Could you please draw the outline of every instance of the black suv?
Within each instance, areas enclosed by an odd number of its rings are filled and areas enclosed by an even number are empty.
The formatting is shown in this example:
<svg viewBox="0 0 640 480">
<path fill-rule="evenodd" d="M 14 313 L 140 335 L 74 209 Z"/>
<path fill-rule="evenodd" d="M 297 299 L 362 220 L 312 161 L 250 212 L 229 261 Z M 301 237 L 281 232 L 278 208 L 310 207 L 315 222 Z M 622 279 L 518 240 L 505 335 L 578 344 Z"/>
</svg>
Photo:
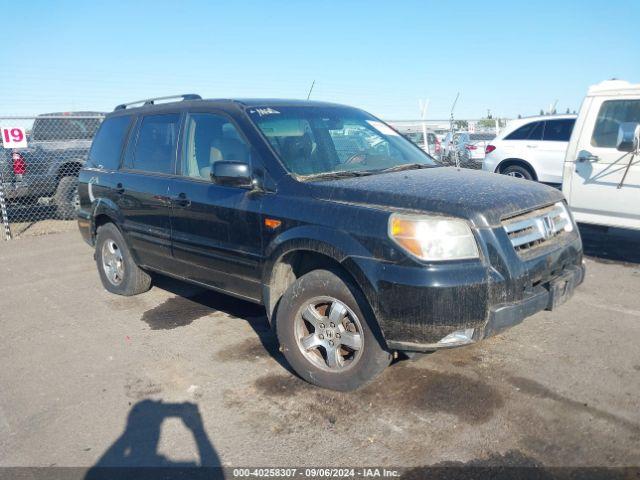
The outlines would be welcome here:
<svg viewBox="0 0 640 480">
<path fill-rule="evenodd" d="M 85 240 L 95 247 L 97 267 L 106 290 L 123 295 L 139 294 L 151 288 L 150 272 L 157 272 L 264 305 L 287 360 L 306 381 L 337 390 L 352 390 L 370 381 L 390 363 L 394 352 L 422 352 L 468 344 L 494 334 L 543 309 L 552 309 L 568 298 L 584 276 L 581 239 L 560 191 L 543 185 L 489 173 L 436 166 L 434 160 L 382 121 L 358 109 L 328 103 L 286 100 L 202 100 L 198 95 L 183 95 L 181 101 L 158 103 L 155 99 L 120 106 L 103 121 L 80 177 L 79 227 Z"/>
</svg>

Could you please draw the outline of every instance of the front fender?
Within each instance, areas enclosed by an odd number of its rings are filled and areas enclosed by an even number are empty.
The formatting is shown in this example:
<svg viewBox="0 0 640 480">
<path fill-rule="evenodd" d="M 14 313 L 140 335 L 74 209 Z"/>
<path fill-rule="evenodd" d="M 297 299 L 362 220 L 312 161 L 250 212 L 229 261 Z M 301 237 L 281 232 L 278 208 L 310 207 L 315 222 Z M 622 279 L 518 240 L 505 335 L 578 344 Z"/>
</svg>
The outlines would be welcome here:
<svg viewBox="0 0 640 480">
<path fill-rule="evenodd" d="M 307 225 L 294 228 L 286 231 L 272 240 L 266 248 L 266 259 L 262 275 L 264 288 L 263 300 L 270 318 L 278 299 L 271 299 L 270 287 L 275 265 L 288 253 L 301 250 L 314 252 L 327 256 L 339 263 L 345 270 L 364 294 L 374 313 L 378 310 L 375 290 L 369 277 L 372 272 L 364 272 L 355 258 L 372 258 L 371 253 L 353 237 L 344 232 L 324 227 Z"/>
<path fill-rule="evenodd" d="M 306 225 L 289 229 L 276 237 L 268 244 L 265 250 L 265 261 L 262 278 L 265 285 L 269 284 L 274 265 L 287 253 L 297 250 L 306 250 L 325 255 L 342 264 L 350 256 L 371 257 L 371 253 L 354 238 L 346 233 L 325 227 L 310 225 Z"/>
</svg>

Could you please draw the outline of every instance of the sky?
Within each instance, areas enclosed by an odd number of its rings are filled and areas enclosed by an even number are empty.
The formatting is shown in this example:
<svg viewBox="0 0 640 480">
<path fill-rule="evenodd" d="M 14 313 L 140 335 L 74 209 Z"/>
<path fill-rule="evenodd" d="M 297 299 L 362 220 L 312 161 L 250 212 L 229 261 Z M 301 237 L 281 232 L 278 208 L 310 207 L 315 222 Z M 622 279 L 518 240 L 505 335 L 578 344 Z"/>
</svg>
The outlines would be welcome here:
<svg viewBox="0 0 640 480">
<path fill-rule="evenodd" d="M 0 115 L 27 115 L 55 111 L 84 110 L 111 111 L 116 104 L 145 98 L 182 93 L 199 93 L 203 98 L 256 97 L 305 98 L 314 79 L 312 98 L 358 106 L 386 119 L 419 119 L 418 99 L 429 99 L 427 119 L 448 119 L 454 98 L 460 94 L 455 111 L 456 118 L 482 118 L 490 111 L 493 116 L 509 118 L 535 114 L 557 101 L 558 112 L 578 109 L 589 85 L 614 77 L 638 83 L 640 79 L 640 0 L 528 1 L 505 0 L 447 1 L 272 0 L 178 1 L 31 1 L 0 0 L 4 19 L 0 34 Z"/>
</svg>

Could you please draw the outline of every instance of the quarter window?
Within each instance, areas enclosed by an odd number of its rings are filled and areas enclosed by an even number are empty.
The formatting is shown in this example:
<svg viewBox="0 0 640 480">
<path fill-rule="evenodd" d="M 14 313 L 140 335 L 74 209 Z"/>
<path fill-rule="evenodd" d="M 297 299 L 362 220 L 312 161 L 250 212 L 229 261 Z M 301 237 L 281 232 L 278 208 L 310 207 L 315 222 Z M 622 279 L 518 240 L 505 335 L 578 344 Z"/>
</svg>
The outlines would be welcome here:
<svg viewBox="0 0 640 480">
<path fill-rule="evenodd" d="M 194 178 L 210 179 L 214 164 L 219 161 L 232 161 L 246 163 L 250 162 L 250 149 L 235 127 L 226 117 L 214 114 L 204 113 L 200 114 L 192 114 L 188 117 L 186 129 L 186 139 L 181 170 L 182 175 Z"/>
<path fill-rule="evenodd" d="M 591 145 L 595 147 L 608 148 L 615 148 L 617 143 L 618 130 L 621 123 L 628 122 L 640 122 L 640 99 L 632 100 L 612 100 L 603 102 L 599 110 L 591 140 Z"/>
<path fill-rule="evenodd" d="M 180 118 L 179 114 L 165 114 L 161 115 L 151 115 L 143 117 L 140 127 L 138 137 L 133 156 L 131 168 L 143 171 L 169 174 L 173 172 L 173 162 L 175 155 L 179 130 L 179 122 Z"/>
<path fill-rule="evenodd" d="M 538 122 L 533 122 L 522 126 L 517 129 L 506 137 L 505 136 L 505 140 L 541 140 L 542 138 L 544 127 L 545 122 L 542 121 Z"/>
<path fill-rule="evenodd" d="M 106 119 L 100 128 L 92 144 L 91 149 L 89 154 L 88 165 L 110 170 L 114 170 L 118 168 L 124 140 L 131 120 L 131 116 L 120 116 Z"/>
<path fill-rule="evenodd" d="M 570 138 L 575 121 L 574 119 L 563 119 L 561 120 L 550 120 L 546 122 L 544 133 L 544 141 L 557 141 L 568 142 Z"/>
</svg>

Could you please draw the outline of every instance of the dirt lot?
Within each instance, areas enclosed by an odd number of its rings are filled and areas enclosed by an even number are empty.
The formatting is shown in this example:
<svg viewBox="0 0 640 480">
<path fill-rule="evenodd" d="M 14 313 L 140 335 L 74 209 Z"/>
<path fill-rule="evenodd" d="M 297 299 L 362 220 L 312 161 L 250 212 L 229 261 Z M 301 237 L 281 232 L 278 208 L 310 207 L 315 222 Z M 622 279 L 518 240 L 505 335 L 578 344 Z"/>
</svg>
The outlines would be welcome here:
<svg viewBox="0 0 640 480">
<path fill-rule="evenodd" d="M 446 351 L 392 365 L 374 384 L 357 393 L 339 394 L 310 387 L 292 374 L 278 353 L 262 308 L 161 278 L 150 292 L 133 298 L 114 297 L 101 287 L 90 249 L 75 230 L 43 236 L 27 237 L 0 245 L 0 466 L 59 466 L 188 464 L 202 460 L 206 464 L 269 466 L 431 465 L 443 462 L 492 462 L 534 465 L 640 465 L 640 266 L 637 262 L 638 239 L 622 238 L 627 262 L 621 262 L 610 241 L 596 235 L 584 239 L 589 253 L 600 252 L 600 258 L 587 260 L 588 278 L 571 301 L 555 312 L 542 312 L 502 335 L 470 347 Z"/>
</svg>

